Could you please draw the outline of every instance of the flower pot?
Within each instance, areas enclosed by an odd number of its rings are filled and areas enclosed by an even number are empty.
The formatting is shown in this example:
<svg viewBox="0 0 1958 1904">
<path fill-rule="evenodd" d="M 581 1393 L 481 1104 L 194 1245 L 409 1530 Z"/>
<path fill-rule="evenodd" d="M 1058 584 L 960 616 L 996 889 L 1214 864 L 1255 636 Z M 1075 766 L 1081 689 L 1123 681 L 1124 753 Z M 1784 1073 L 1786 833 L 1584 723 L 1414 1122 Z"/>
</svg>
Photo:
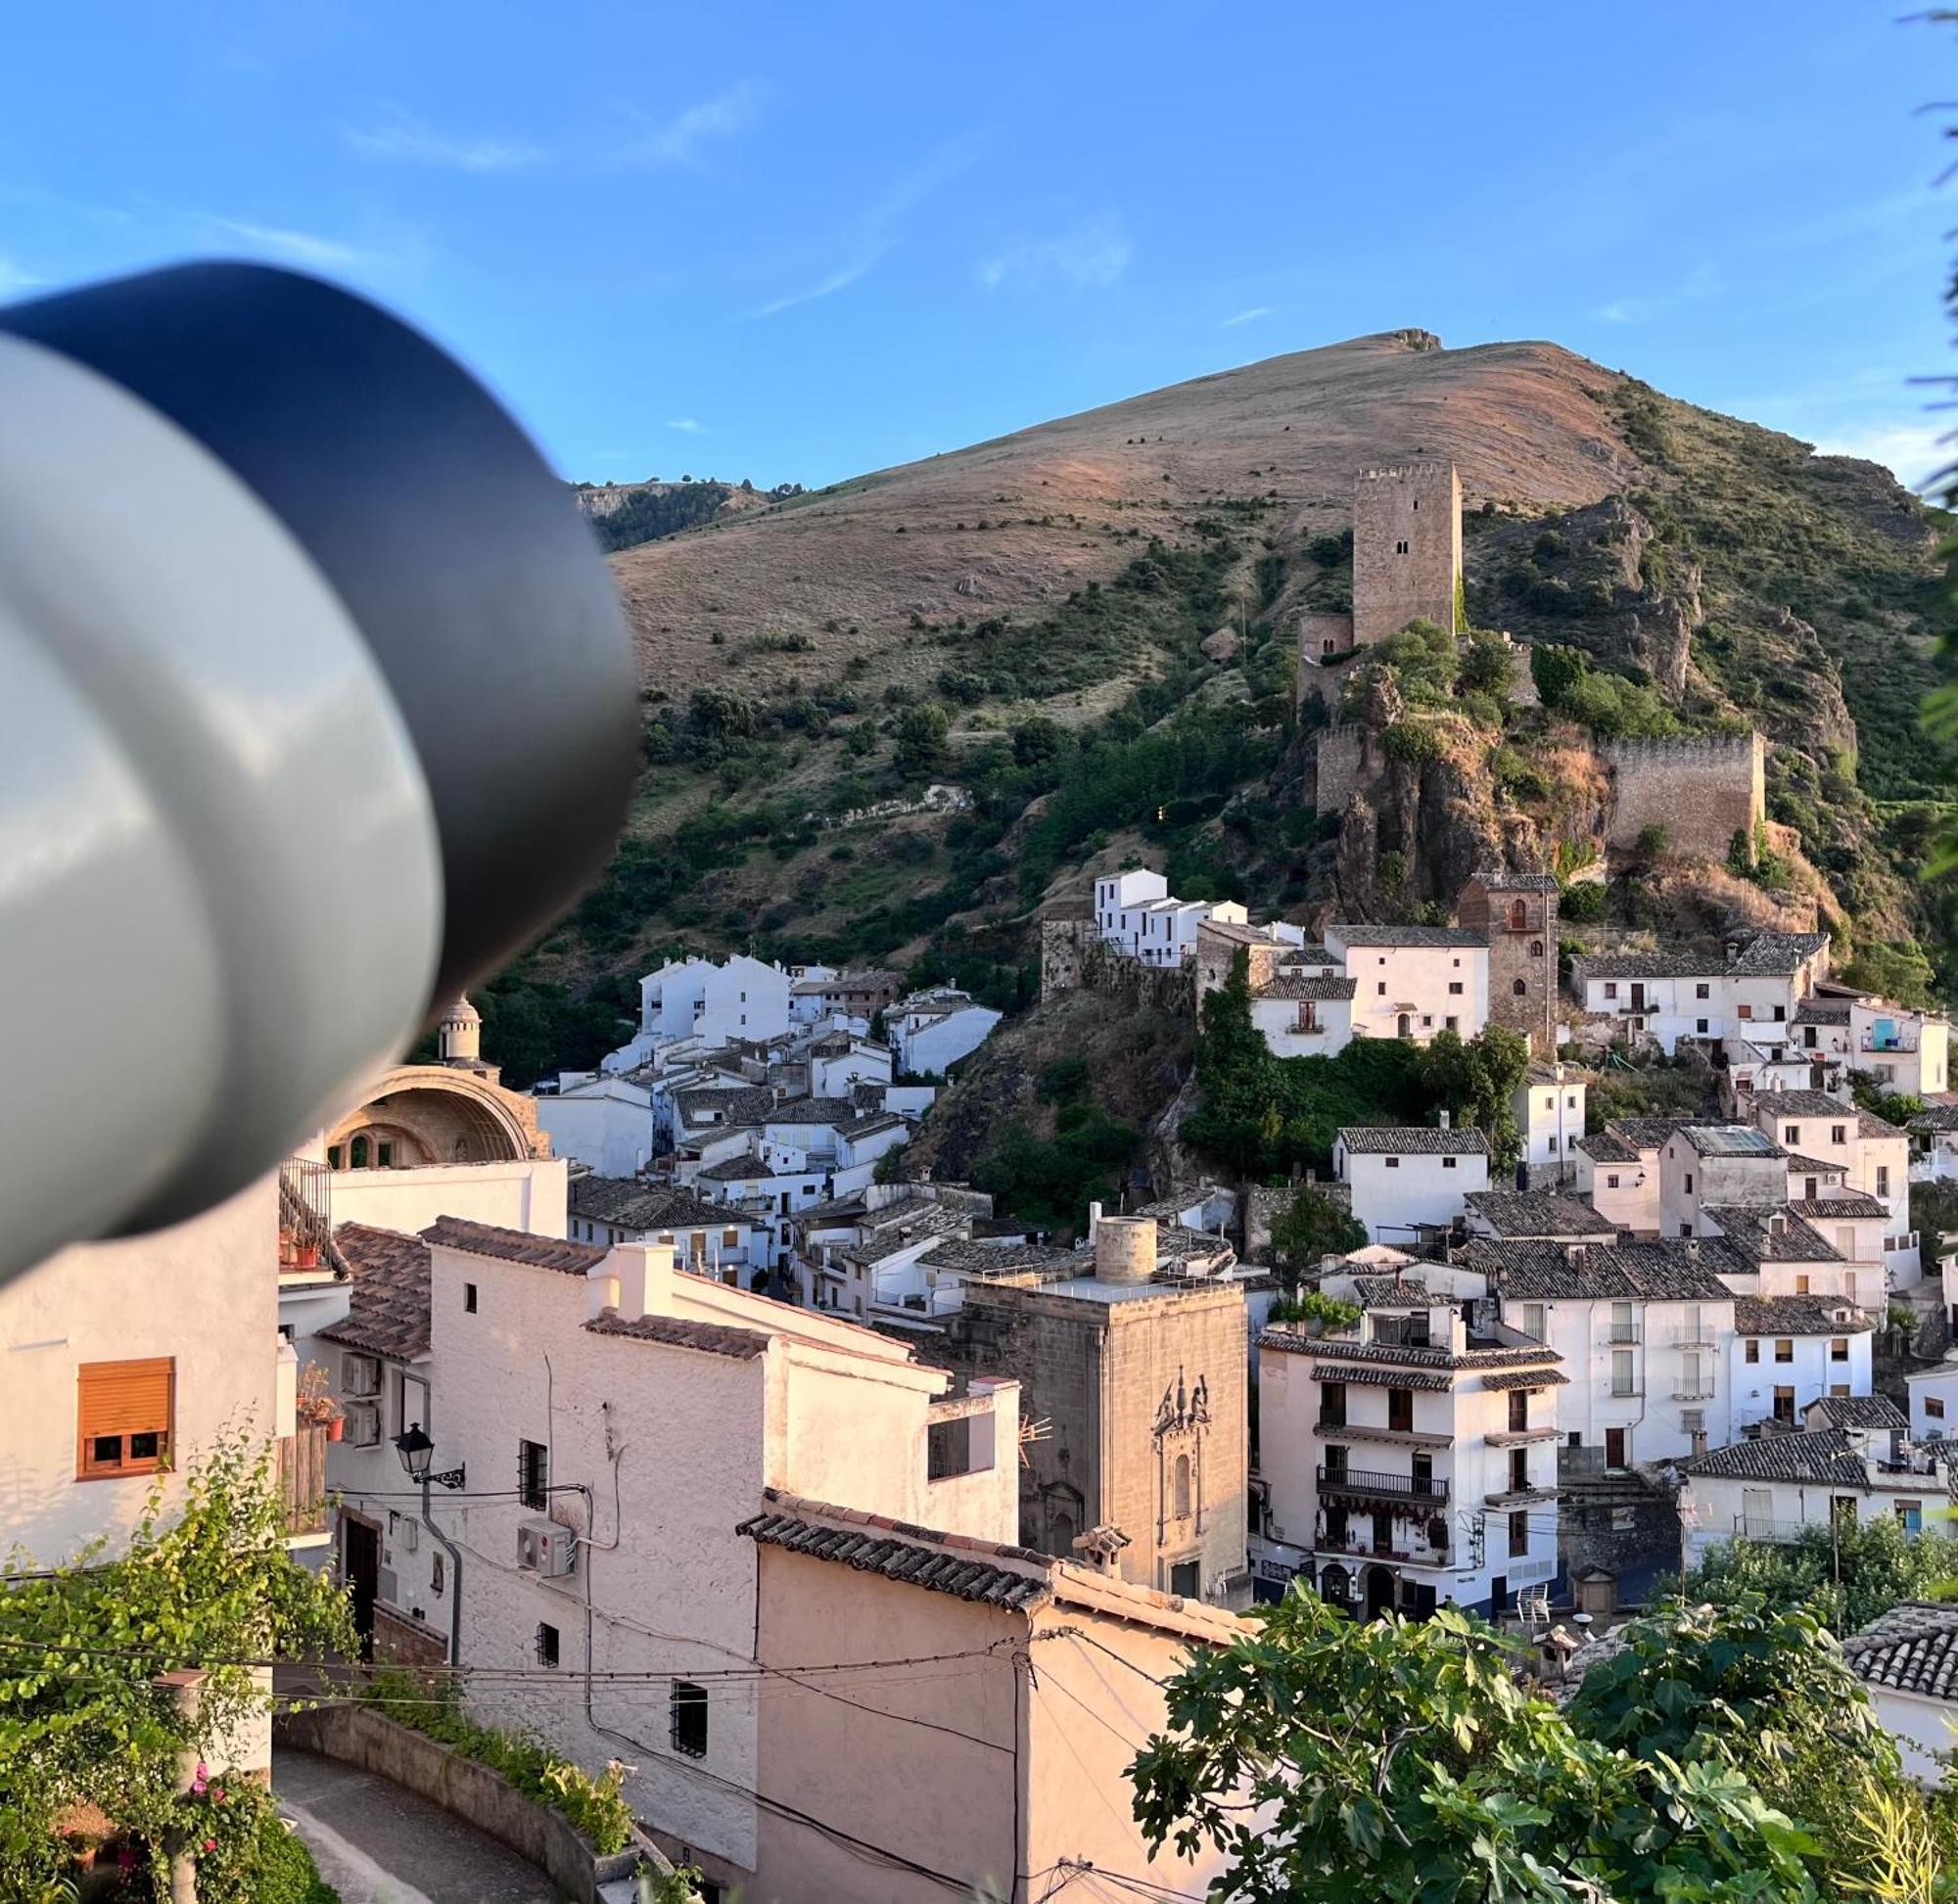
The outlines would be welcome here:
<svg viewBox="0 0 1958 1904">
<path fill-rule="evenodd" d="M 319 1260 L 319 1246 L 313 1242 L 296 1244 L 294 1252 L 294 1260 L 297 1267 L 302 1270 L 312 1270 L 317 1268 Z"/>
<path fill-rule="evenodd" d="M 333 1420 L 326 1424 L 326 1434 L 329 1442 L 337 1443 L 342 1441 L 345 1428 L 345 1421 L 344 1417 Z"/>
</svg>

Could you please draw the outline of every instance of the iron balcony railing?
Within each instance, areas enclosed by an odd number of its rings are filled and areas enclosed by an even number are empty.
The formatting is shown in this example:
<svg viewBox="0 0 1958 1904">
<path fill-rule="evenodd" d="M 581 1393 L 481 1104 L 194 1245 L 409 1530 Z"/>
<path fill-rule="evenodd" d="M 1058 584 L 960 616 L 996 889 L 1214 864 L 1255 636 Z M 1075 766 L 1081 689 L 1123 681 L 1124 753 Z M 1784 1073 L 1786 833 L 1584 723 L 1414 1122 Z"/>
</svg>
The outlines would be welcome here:
<svg viewBox="0 0 1958 1904">
<path fill-rule="evenodd" d="M 1642 1325 L 1636 1323 L 1610 1324 L 1608 1330 L 1608 1340 L 1612 1346 L 1635 1346 L 1642 1342 Z"/>
<path fill-rule="evenodd" d="M 1448 1497 L 1448 1482 L 1438 1477 L 1422 1478 L 1406 1474 L 1323 1465 L 1317 1468 L 1318 1485 L 1322 1492 L 1382 1497 L 1407 1501 L 1423 1506 L 1446 1504 Z"/>
</svg>

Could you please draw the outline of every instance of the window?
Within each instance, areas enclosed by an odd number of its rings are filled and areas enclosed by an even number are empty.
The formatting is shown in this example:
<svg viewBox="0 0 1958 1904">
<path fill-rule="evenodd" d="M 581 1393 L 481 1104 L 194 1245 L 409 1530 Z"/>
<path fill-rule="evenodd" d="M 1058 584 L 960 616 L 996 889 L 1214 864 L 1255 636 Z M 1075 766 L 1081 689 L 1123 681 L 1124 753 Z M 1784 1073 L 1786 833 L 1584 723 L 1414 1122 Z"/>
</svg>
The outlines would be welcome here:
<svg viewBox="0 0 1958 1904">
<path fill-rule="evenodd" d="M 169 1457 L 173 1425 L 174 1359 L 164 1358 L 80 1364 L 78 1373 L 77 1478 L 96 1478 L 154 1472 Z"/>
<path fill-rule="evenodd" d="M 1614 1397 L 1631 1397 L 1637 1393 L 1633 1353 L 1629 1350 L 1613 1350 L 1611 1358 L 1611 1392 Z"/>
<path fill-rule="evenodd" d="M 1346 1389 L 1343 1383 L 1328 1382 L 1321 1384 L 1320 1420 L 1329 1426 L 1344 1425 L 1346 1420 Z"/>
<path fill-rule="evenodd" d="M 675 1751 L 696 1758 L 705 1757 L 708 1747 L 708 1694 L 697 1684 L 676 1680 L 670 1696 L 671 1740 Z"/>
<path fill-rule="evenodd" d="M 1907 1533 L 1916 1534 L 1922 1531 L 1922 1502 L 1915 1500 L 1899 1500 L 1894 1505 L 1895 1515 Z"/>
<path fill-rule="evenodd" d="M 1194 1559 L 1173 1563 L 1170 1570 L 1170 1590 L 1172 1594 L 1187 1599 L 1196 1599 L 1200 1594 L 1200 1561 Z"/>
<path fill-rule="evenodd" d="M 1620 1181 L 1618 1173 L 1608 1173 L 1607 1182 L 1607 1187 L 1613 1189 L 1620 1187 Z"/>
<path fill-rule="evenodd" d="M 1794 1386 L 1778 1386 L 1774 1389 L 1772 1413 L 1775 1419 L 1792 1424 L 1795 1417 L 1795 1392 Z"/>
<path fill-rule="evenodd" d="M 1890 1192 L 1889 1168 L 1886 1166 L 1879 1166 L 1876 1172 L 1875 1194 L 1880 1198 L 1887 1198 Z"/>
<path fill-rule="evenodd" d="M 327 1161 L 329 1169 L 337 1171 L 345 1168 L 345 1154 L 344 1147 L 340 1145 L 331 1145 L 327 1151 Z"/>
<path fill-rule="evenodd" d="M 737 1229 L 729 1229 L 723 1232 L 722 1244 L 724 1249 L 732 1249 L 740 1246 L 742 1232 Z"/>
<path fill-rule="evenodd" d="M 1846 1127 L 1839 1124 L 1831 1126 L 1831 1142 L 1835 1145 L 1843 1145 L 1846 1140 Z"/>
<path fill-rule="evenodd" d="M 1511 1511 L 1509 1518 L 1509 1554 L 1512 1558 L 1527 1556 L 1529 1545 L 1529 1512 L 1525 1510 Z"/>
<path fill-rule="evenodd" d="M 1798 1274 L 1795 1277 L 1795 1294 L 1804 1295 L 1811 1293 L 1810 1283 L 1811 1279 L 1807 1274 Z"/>
<path fill-rule="evenodd" d="M 539 1623 L 536 1631 L 535 1651 L 537 1665 L 547 1668 L 556 1668 L 559 1662 L 559 1633 L 556 1627 L 548 1623 Z"/>
<path fill-rule="evenodd" d="M 1743 1002 L 1738 1005 L 1738 1017 L 1743 1020 L 1750 1020 L 1752 1016 L 1752 1007 L 1750 1003 Z"/>
<path fill-rule="evenodd" d="M 1545 943 L 1541 940 L 1532 940 L 1530 947 L 1530 955 L 1540 959 L 1545 953 Z"/>
<path fill-rule="evenodd" d="M 1516 997 L 1526 996 L 1528 987 L 1525 979 L 1517 978 L 1513 983 L 1513 995 Z"/>
<path fill-rule="evenodd" d="M 1618 996 L 1618 985 L 1614 982 L 1607 982 L 1604 986 L 1604 997 L 1608 999 L 1615 999 Z"/>
<path fill-rule="evenodd" d="M 519 1440 L 519 1498 L 522 1506 L 540 1511 L 548 1505 L 548 1454 L 544 1445 L 527 1440 Z"/>
<path fill-rule="evenodd" d="M 1698 982 L 1695 988 L 1695 996 L 1697 999 L 1708 999 L 1710 996 L 1710 985 L 1706 982 Z"/>
<path fill-rule="evenodd" d="M 1794 1347 L 1793 1340 L 1789 1338 L 1777 1338 L 1774 1344 L 1774 1363 L 1785 1365 L 1792 1364 L 1794 1357 Z"/>
<path fill-rule="evenodd" d="M 1546 1309 L 1544 1303 L 1534 1302 L 1522 1305 L 1520 1327 L 1525 1334 L 1539 1341 L 1546 1340 Z"/>
<path fill-rule="evenodd" d="M 1396 555 L 1406 555 L 1409 551 L 1409 543 L 1405 540 L 1398 540 L 1396 543 Z"/>
<path fill-rule="evenodd" d="M 1784 1143 L 1790 1145 L 1797 1145 L 1800 1139 L 1800 1127 L 1796 1125 L 1786 1125 L 1784 1129 Z"/>
<path fill-rule="evenodd" d="M 1464 992 L 1464 983 L 1460 981 L 1449 981 L 1448 986 L 1448 991 L 1451 996 L 1461 996 Z"/>
<path fill-rule="evenodd" d="M 1376 982 L 1376 996 L 1384 997 L 1387 987 L 1384 981 Z"/>
<path fill-rule="evenodd" d="M 1176 1459 L 1172 1473 L 1172 1490 L 1173 1513 L 1177 1519 L 1189 1519 L 1190 1512 L 1191 1489 L 1191 1464 L 1188 1454 L 1179 1454 Z"/>
<path fill-rule="evenodd" d="M 1388 1391 L 1388 1425 L 1390 1429 L 1402 1431 L 1413 1431 L 1413 1390 L 1391 1387 Z"/>
<path fill-rule="evenodd" d="M 1528 1427 L 1528 1394 L 1526 1390 L 1516 1389 L 1511 1391 L 1508 1400 L 1508 1421 L 1510 1432 L 1525 1432 Z"/>
<path fill-rule="evenodd" d="M 1696 1021 L 1696 1028 L 1698 1033 L 1703 1035 L 1709 1032 L 1709 1021 L 1704 1018 L 1701 1018 Z"/>
<path fill-rule="evenodd" d="M 1442 1168 L 1447 1169 L 1456 1169 L 1459 1160 L 1453 1155 L 1447 1155 L 1442 1158 Z"/>
<path fill-rule="evenodd" d="M 1849 1344 L 1847 1338 L 1832 1338 L 1830 1344 L 1830 1359 L 1832 1363 L 1846 1363 L 1849 1359 Z"/>
<path fill-rule="evenodd" d="M 1389 1155 L 1384 1160 L 1384 1167 L 1390 1170 L 1399 1169 L 1400 1160 L 1398 1156 Z"/>
<path fill-rule="evenodd" d="M 1451 1031 L 1459 1031 L 1459 1021 L 1457 1016 L 1449 1013 L 1444 1020 L 1445 1028 Z"/>
<path fill-rule="evenodd" d="M 1509 1471 L 1509 1487 L 1511 1492 L 1527 1492 L 1531 1486 L 1528 1468 L 1528 1452 L 1524 1449 L 1516 1449 L 1510 1452 Z"/>
<path fill-rule="evenodd" d="M 1758 1339 L 1749 1338 L 1746 1341 L 1744 1359 L 1747 1364 L 1755 1365 L 1760 1361 L 1760 1344 Z"/>
<path fill-rule="evenodd" d="M 377 1143 L 377 1163 L 379 1168 L 392 1168 L 394 1161 L 394 1145 L 392 1141 L 380 1140 Z"/>
<path fill-rule="evenodd" d="M 350 1160 L 352 1168 L 359 1169 L 368 1167 L 370 1151 L 369 1140 L 365 1135 L 359 1135 L 352 1138 L 350 1148 Z"/>
<path fill-rule="evenodd" d="M 1926 1397 L 1924 1404 L 1924 1412 L 1927 1419 L 1941 1420 L 1945 1418 L 1945 1402 L 1939 1397 Z"/>
<path fill-rule="evenodd" d="M 463 1306 L 466 1313 L 475 1314 L 478 1310 L 478 1285 L 474 1282 L 465 1282 L 463 1286 Z"/>
</svg>

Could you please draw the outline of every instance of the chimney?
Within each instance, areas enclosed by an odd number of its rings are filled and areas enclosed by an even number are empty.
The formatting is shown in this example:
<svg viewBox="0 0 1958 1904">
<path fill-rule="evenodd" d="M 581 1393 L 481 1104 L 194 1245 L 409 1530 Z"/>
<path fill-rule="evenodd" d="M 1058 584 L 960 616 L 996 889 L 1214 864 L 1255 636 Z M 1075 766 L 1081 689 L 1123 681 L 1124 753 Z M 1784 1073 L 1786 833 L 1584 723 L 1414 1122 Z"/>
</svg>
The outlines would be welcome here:
<svg viewBox="0 0 1958 1904">
<path fill-rule="evenodd" d="M 1451 1128 L 1452 1115 L 1450 1111 L 1444 1108 L 1438 1112 L 1438 1128 L 1444 1132 Z"/>
<path fill-rule="evenodd" d="M 618 1312 L 623 1321 L 636 1321 L 646 1316 L 671 1316 L 674 1312 L 674 1254 L 672 1245 L 630 1242 L 615 1244 L 607 1261 L 616 1272 L 618 1282 Z"/>
<path fill-rule="evenodd" d="M 1587 1245 L 1582 1242 L 1570 1242 L 1565 1245 L 1565 1260 L 1570 1267 L 1582 1267 L 1587 1260 Z"/>
<path fill-rule="evenodd" d="M 1089 1210 L 1088 1242 L 1092 1248 L 1096 1245 L 1098 1231 L 1102 1219 L 1103 1205 L 1099 1199 L 1090 1201 Z"/>
<path fill-rule="evenodd" d="M 590 1267 L 586 1274 L 587 1289 L 587 1321 L 596 1321 L 606 1309 L 618 1310 L 620 1298 L 620 1279 L 613 1266 L 613 1258 L 609 1255 Z"/>
</svg>

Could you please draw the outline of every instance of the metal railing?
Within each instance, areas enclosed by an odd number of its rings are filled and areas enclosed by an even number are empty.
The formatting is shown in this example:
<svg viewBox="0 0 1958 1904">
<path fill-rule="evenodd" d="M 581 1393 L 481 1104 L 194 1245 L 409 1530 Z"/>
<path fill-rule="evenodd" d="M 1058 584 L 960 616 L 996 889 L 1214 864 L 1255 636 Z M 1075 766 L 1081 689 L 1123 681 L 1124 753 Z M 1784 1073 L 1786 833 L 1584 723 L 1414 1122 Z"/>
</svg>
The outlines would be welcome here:
<svg viewBox="0 0 1958 1904">
<path fill-rule="evenodd" d="M 1345 1467 L 1322 1466 L 1316 1469 L 1318 1484 L 1322 1492 L 1341 1492 L 1407 1500 L 1423 1505 L 1445 1505 L 1448 1498 L 1448 1482 L 1435 1476 L 1422 1479 L 1411 1475 Z"/>
<path fill-rule="evenodd" d="M 1681 1376 L 1672 1390 L 1672 1399 L 1679 1401 L 1691 1401 L 1712 1399 L 1716 1393 L 1715 1377 L 1709 1372 L 1697 1376 Z"/>
<path fill-rule="evenodd" d="M 1611 1346 L 1635 1346 L 1641 1344 L 1643 1337 L 1642 1324 L 1635 1323 L 1610 1324 L 1607 1332 L 1607 1339 Z"/>
<path fill-rule="evenodd" d="M 1685 1348 L 1698 1347 L 1715 1347 L 1719 1339 L 1714 1330 L 1704 1323 L 1678 1325 L 1671 1331 L 1671 1341 L 1676 1346 Z"/>
<path fill-rule="evenodd" d="M 1859 1041 L 1859 1050 L 1866 1052 L 1883 1052 L 1915 1053 L 1919 1047 L 1918 1038 L 1895 1034 L 1888 1040 L 1880 1040 L 1873 1034 L 1865 1033 Z"/>
<path fill-rule="evenodd" d="M 1312 1546 L 1314 1554 L 1391 1561 L 1425 1566 L 1446 1566 L 1449 1559 L 1448 1549 L 1405 1549 L 1388 1546 L 1378 1547 L 1363 1542 L 1359 1536 L 1349 1535 L 1340 1541 L 1324 1534 L 1314 1536 Z"/>
</svg>

